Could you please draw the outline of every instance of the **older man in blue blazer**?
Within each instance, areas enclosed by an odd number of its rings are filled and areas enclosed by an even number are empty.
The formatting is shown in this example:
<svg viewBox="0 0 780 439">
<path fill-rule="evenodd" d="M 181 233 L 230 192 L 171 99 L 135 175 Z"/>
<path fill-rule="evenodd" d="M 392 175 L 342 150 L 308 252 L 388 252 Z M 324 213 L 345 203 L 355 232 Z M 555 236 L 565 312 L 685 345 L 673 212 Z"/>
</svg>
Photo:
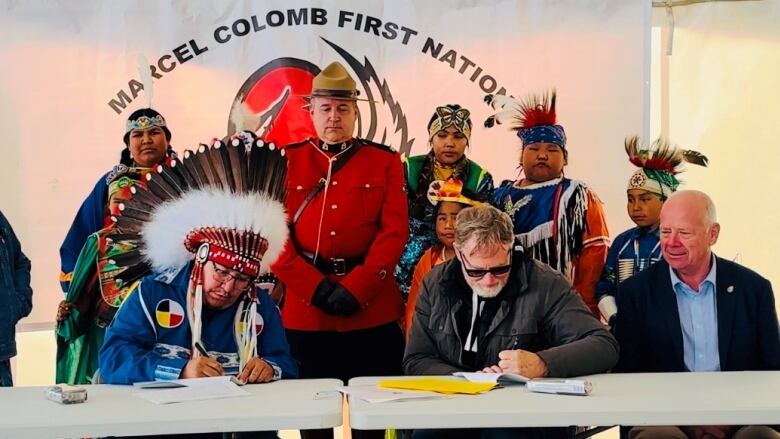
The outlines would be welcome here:
<svg viewBox="0 0 780 439">
<path fill-rule="evenodd" d="M 617 336 L 621 350 L 620 361 L 616 370 L 622 372 L 658 372 L 780 370 L 780 335 L 773 292 L 770 282 L 758 274 L 736 263 L 717 257 L 710 248 L 718 239 L 720 230 L 713 202 L 706 194 L 698 191 L 680 191 L 668 199 L 661 212 L 660 237 L 663 260 L 622 283 L 618 307 Z M 695 427 L 633 427 L 628 436 L 633 439 L 660 438 L 780 438 L 780 433 L 768 427 L 754 426 L 699 426 Z"/>
</svg>

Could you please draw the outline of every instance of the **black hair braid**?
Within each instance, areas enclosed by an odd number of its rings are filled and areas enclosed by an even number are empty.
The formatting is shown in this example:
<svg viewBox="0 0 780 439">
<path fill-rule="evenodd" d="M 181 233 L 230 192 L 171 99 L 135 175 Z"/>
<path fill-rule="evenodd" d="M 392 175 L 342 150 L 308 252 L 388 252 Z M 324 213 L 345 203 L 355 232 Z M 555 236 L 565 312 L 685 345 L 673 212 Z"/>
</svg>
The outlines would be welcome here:
<svg viewBox="0 0 780 439">
<path fill-rule="evenodd" d="M 464 154 L 455 165 L 453 172 L 450 178 L 460 180 L 465 184 L 465 182 L 468 176 L 468 170 L 469 160 Z"/>
<path fill-rule="evenodd" d="M 425 159 L 419 175 L 417 179 L 417 189 L 414 194 L 411 207 L 410 217 L 418 219 L 423 219 L 425 215 L 425 209 L 428 202 L 427 195 L 427 191 L 430 184 L 433 180 L 433 173 L 435 164 L 434 153 L 431 148 Z"/>
<path fill-rule="evenodd" d="M 129 148 L 125 147 L 121 152 L 120 159 L 120 164 L 122 164 L 126 166 L 131 167 L 135 164 L 131 156 Z"/>
</svg>

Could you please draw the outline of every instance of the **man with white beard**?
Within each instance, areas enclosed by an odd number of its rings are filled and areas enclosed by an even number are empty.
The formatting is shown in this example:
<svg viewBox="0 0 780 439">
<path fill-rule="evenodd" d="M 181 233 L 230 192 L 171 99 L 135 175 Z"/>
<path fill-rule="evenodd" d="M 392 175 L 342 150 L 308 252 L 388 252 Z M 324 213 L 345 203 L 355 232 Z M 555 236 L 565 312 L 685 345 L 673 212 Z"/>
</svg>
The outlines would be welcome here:
<svg viewBox="0 0 780 439">
<path fill-rule="evenodd" d="M 407 375 L 447 375 L 460 371 L 476 371 L 517 373 L 529 378 L 549 377 L 560 378 L 606 372 L 618 362 L 618 344 L 606 327 L 595 318 L 563 275 L 543 264 L 530 259 L 514 241 L 511 218 L 506 214 L 490 206 L 464 208 L 456 218 L 454 247 L 457 257 L 435 267 L 425 278 L 416 306 L 415 315 L 406 348 L 403 365 Z M 494 429 L 440 430 L 415 430 L 413 438 L 455 437 L 496 438 L 504 437 L 545 438 L 567 437 L 572 433 L 569 428 L 533 428 L 513 429 Z"/>
</svg>

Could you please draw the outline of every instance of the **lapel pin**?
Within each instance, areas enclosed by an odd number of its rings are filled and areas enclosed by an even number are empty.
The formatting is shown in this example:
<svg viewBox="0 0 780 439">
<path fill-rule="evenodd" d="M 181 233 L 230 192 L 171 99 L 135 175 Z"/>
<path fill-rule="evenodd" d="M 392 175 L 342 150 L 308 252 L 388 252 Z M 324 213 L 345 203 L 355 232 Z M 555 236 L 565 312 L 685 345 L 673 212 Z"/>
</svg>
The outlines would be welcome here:
<svg viewBox="0 0 780 439">
<path fill-rule="evenodd" d="M 726 288 L 726 292 L 728 293 L 732 293 L 734 290 L 734 286 L 729 286 Z"/>
</svg>

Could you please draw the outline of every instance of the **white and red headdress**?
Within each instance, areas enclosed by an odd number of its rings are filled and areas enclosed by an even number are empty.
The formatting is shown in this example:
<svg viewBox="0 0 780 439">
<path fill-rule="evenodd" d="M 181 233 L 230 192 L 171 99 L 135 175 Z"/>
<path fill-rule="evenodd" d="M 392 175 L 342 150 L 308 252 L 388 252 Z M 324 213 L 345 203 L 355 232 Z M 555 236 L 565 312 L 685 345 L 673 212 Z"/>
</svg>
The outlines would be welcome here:
<svg viewBox="0 0 780 439">
<path fill-rule="evenodd" d="M 286 160 L 284 152 L 244 131 L 225 142 L 216 140 L 209 146 L 201 144 L 197 151 L 185 151 L 183 160 L 174 159 L 147 174 L 147 190 L 134 188 L 132 199 L 120 206 L 122 214 L 113 218 L 121 228 L 138 231 L 137 238 L 143 259 L 136 262 L 157 273 L 178 270 L 194 260 L 188 291 L 188 309 L 193 343 L 200 341 L 200 316 L 203 303 L 203 266 L 209 260 L 255 279 L 265 273 L 281 252 L 288 237 L 287 216 L 282 203 L 285 193 Z M 256 300 L 254 289 L 250 289 L 237 313 L 237 326 L 246 329 L 246 334 L 236 334 L 241 366 L 256 353 L 256 336 L 255 332 Z"/>
</svg>

